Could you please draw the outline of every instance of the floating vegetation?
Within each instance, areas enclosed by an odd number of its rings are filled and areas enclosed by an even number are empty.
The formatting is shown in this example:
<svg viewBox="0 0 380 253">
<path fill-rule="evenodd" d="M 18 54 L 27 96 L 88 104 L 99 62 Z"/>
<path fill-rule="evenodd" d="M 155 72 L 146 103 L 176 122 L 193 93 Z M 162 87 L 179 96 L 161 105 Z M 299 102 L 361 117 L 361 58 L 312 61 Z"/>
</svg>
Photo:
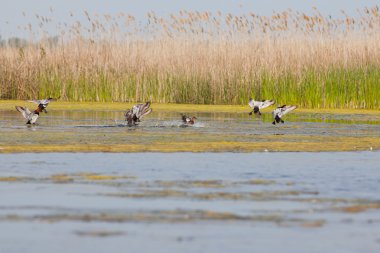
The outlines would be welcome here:
<svg viewBox="0 0 380 253">
<path fill-rule="evenodd" d="M 339 208 L 338 210 L 349 213 L 358 213 L 367 211 L 373 209 L 380 209 L 380 203 L 368 203 L 366 204 L 360 204 L 349 206 Z"/>
<path fill-rule="evenodd" d="M 108 180 L 114 180 L 118 178 L 117 176 L 106 175 L 92 174 L 88 174 L 84 173 L 86 174 L 80 174 L 80 176 L 81 176 L 86 180 L 93 180 L 97 181 Z"/>
<path fill-rule="evenodd" d="M 31 152 L 41 153 L 52 152 L 160 152 L 164 153 L 169 152 L 258 152 L 275 152 L 294 151 L 299 152 L 304 151 L 308 152 L 335 151 L 352 151 L 375 150 L 380 149 L 380 137 L 332 137 L 328 136 L 320 137 L 316 137 L 308 136 L 306 141 L 304 137 L 298 137 L 293 135 L 277 137 L 272 135 L 264 136 L 259 137 L 260 140 L 253 142 L 241 141 L 205 141 L 193 143 L 188 141 L 185 146 L 183 142 L 177 142 L 168 140 L 164 141 L 155 141 L 145 144 L 101 144 L 97 143 L 79 144 L 48 144 L 43 146 L 31 144 L 27 146 L 14 144 L 1 144 L 0 149 L 0 153 L 8 153 Z"/>
<path fill-rule="evenodd" d="M 43 182 L 50 181 L 56 183 L 65 183 L 76 182 L 105 181 L 124 180 L 135 179 L 135 177 L 131 176 L 107 175 L 91 173 L 75 173 L 71 174 L 54 174 L 48 177 L 24 177 L 18 176 L 0 177 L 0 182 L 17 182 L 21 181 L 26 182 Z"/>
<path fill-rule="evenodd" d="M 64 174 L 55 174 L 57 175 L 53 175 L 49 178 L 55 182 L 62 183 L 70 182 L 74 181 L 74 178 L 68 175 Z"/>
<path fill-rule="evenodd" d="M 259 179 L 252 179 L 246 182 L 247 184 L 260 185 L 267 185 L 276 184 L 277 182 L 273 180 Z"/>
<path fill-rule="evenodd" d="M 176 209 L 178 210 L 158 211 L 145 211 L 125 213 L 96 213 L 98 212 L 79 214 L 63 214 L 41 215 L 28 216 L 14 215 L 0 216 L 0 221 L 34 221 L 54 223 L 55 222 L 69 221 L 86 222 L 109 222 L 113 223 L 136 222 L 157 222 L 170 223 L 202 221 L 240 221 L 263 222 L 271 222 L 280 225 L 284 224 L 291 225 L 305 226 L 305 224 L 324 224 L 324 220 L 310 220 L 298 218 L 289 218 L 279 215 L 239 215 L 228 212 L 220 212 L 205 210 L 188 210 Z M 91 236 L 91 231 L 89 235 Z"/>
<path fill-rule="evenodd" d="M 309 221 L 301 222 L 300 226 L 306 228 L 319 228 L 325 225 L 326 221 L 324 220 L 317 220 L 315 221 Z"/>
<path fill-rule="evenodd" d="M 0 177 L 0 182 L 13 182 L 20 181 L 26 179 L 23 177 L 18 177 L 11 176 L 7 177 Z"/>
<path fill-rule="evenodd" d="M 156 198 L 181 197 L 185 197 L 188 195 L 187 192 L 174 190 L 158 190 L 156 191 L 145 191 L 137 193 L 116 193 L 100 194 L 98 195 L 105 196 L 113 197 L 128 198 Z"/>
<path fill-rule="evenodd" d="M 226 182 L 224 182 L 220 180 L 187 180 L 185 181 L 156 181 L 155 183 L 162 187 L 169 187 L 198 188 L 222 188 L 226 186 Z"/>
<path fill-rule="evenodd" d="M 75 231 L 74 233 L 79 236 L 96 237 L 103 237 L 120 236 L 124 235 L 127 233 L 120 231 L 114 231 L 96 230 L 92 230 L 88 231 Z"/>
</svg>

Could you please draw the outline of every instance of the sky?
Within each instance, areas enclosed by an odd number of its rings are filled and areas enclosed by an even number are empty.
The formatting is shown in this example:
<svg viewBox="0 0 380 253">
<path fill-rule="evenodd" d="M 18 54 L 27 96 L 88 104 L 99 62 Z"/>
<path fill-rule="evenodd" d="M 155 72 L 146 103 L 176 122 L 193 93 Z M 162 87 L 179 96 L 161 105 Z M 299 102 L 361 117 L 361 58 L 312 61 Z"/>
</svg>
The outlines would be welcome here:
<svg viewBox="0 0 380 253">
<path fill-rule="evenodd" d="M 102 15 L 107 14 L 115 15 L 120 12 L 128 13 L 136 17 L 137 19 L 144 20 L 148 11 L 153 11 L 157 14 L 163 16 L 183 10 L 189 10 L 206 11 L 239 14 L 253 12 L 259 15 L 271 15 L 274 11 L 278 12 L 283 11 L 289 8 L 307 13 L 312 13 L 312 7 L 317 7 L 323 15 L 341 16 L 341 9 L 350 15 L 357 15 L 357 8 L 372 7 L 378 4 L 380 7 L 380 0 L 375 1 L 373 0 L 186 0 L 94 0 L 0 0 L 0 35 L 3 39 L 15 36 L 20 37 L 26 37 L 28 33 L 23 30 L 16 27 L 21 26 L 25 26 L 30 22 L 34 28 L 38 23 L 35 14 L 52 18 L 55 23 L 61 22 L 62 23 L 70 21 L 70 12 L 74 14 L 76 20 L 82 21 L 86 19 L 83 14 L 85 10 L 92 14 L 97 13 Z M 54 26 L 49 31 L 50 34 L 54 34 Z M 49 12 L 51 7 L 54 13 Z"/>
</svg>

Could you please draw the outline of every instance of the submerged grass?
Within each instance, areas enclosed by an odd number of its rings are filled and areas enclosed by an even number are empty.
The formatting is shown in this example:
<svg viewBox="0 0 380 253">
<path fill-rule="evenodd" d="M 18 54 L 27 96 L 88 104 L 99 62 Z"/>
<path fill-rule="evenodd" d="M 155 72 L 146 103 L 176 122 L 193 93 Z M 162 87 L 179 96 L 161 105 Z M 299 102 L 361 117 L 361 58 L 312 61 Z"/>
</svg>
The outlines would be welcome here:
<svg viewBox="0 0 380 253">
<path fill-rule="evenodd" d="M 308 152 L 337 151 L 352 151 L 375 150 L 380 149 L 380 137 L 308 137 L 306 142 L 304 135 L 302 138 L 290 140 L 289 139 L 283 140 L 283 137 L 268 136 L 272 141 L 265 140 L 252 142 L 217 141 L 191 142 L 184 143 L 183 141 L 173 142 L 169 140 L 166 142 L 152 142 L 145 144 L 101 144 L 97 143 L 91 144 L 52 144 L 36 145 L 32 144 L 26 145 L 8 145 L 0 144 L 0 153 L 33 152 L 39 153 L 52 152 L 251 152 L 255 151 L 262 152 L 272 152 L 284 151 L 299 152 L 304 151 Z"/>
<path fill-rule="evenodd" d="M 380 203 L 370 203 L 366 204 L 360 204 L 338 208 L 338 210 L 343 212 L 350 213 L 358 213 L 367 211 L 373 209 L 379 210 L 380 208 Z"/>
<path fill-rule="evenodd" d="M 0 177 L 0 182 L 13 182 L 20 181 L 24 179 L 23 177 L 15 177 L 12 176 L 8 177 Z"/>
</svg>

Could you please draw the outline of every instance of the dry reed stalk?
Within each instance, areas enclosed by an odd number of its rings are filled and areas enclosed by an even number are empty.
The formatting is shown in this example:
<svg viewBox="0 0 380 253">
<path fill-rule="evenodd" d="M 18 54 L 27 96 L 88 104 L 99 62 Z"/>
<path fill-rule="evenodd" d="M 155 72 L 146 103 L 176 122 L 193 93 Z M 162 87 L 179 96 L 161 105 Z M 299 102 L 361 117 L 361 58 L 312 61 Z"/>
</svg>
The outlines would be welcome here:
<svg viewBox="0 0 380 253">
<path fill-rule="evenodd" d="M 342 20 L 323 17 L 316 9 L 314 15 L 308 15 L 290 10 L 267 17 L 252 14 L 239 16 L 219 13 L 182 11 L 167 18 L 159 17 L 153 12 L 147 13 L 148 24 L 141 28 L 133 15 L 119 13 L 116 18 L 110 15 L 98 16 L 83 12 L 89 23 L 83 24 L 76 22 L 59 33 L 63 35 L 57 45 L 51 45 L 44 39 L 27 47 L 19 48 L 9 46 L 0 48 L 0 98 L 24 99 L 54 95 L 63 99 L 78 101 L 138 101 L 149 99 L 159 102 L 204 103 L 214 104 L 245 103 L 250 96 L 261 98 L 275 98 L 279 102 L 293 102 L 308 107 L 351 107 L 380 108 L 379 78 L 380 74 L 380 17 L 378 7 L 363 10 L 359 17 L 345 16 Z M 52 21 L 47 17 L 37 16 L 43 29 L 44 24 Z"/>
</svg>

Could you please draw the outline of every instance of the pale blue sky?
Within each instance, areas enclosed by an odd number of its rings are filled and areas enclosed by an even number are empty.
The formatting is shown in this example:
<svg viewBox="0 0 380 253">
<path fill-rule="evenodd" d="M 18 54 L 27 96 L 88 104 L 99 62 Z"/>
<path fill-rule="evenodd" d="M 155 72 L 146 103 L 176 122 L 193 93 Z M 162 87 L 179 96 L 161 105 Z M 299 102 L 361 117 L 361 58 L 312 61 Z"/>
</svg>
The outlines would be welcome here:
<svg viewBox="0 0 380 253">
<path fill-rule="evenodd" d="M 177 12 L 182 9 L 189 10 L 208 11 L 215 12 L 220 10 L 224 13 L 230 12 L 234 14 L 238 14 L 252 12 L 262 15 L 269 15 L 274 11 L 281 11 L 289 8 L 303 12 L 310 13 L 313 6 L 317 7 L 323 14 L 328 15 L 337 16 L 341 15 L 340 10 L 344 9 L 349 15 L 356 15 L 356 8 L 370 7 L 376 5 L 380 5 L 380 0 L 286 0 L 187 0 L 189 1 L 170 0 L 82 0 L 0 0 L 0 35 L 4 38 L 15 36 L 26 37 L 26 32 L 17 29 L 17 26 L 23 26 L 29 23 L 33 25 L 37 25 L 35 14 L 52 17 L 55 23 L 62 22 L 68 22 L 70 18 L 69 12 L 75 13 L 75 19 L 80 21 L 85 19 L 82 11 L 86 10 L 90 13 L 107 14 L 115 15 L 120 12 L 131 14 L 142 20 L 148 11 L 154 11 L 159 15 Z M 52 15 L 49 10 L 50 6 L 54 11 Z M 54 35 L 54 30 L 48 32 Z M 25 12 L 26 16 L 21 15 Z"/>
</svg>

